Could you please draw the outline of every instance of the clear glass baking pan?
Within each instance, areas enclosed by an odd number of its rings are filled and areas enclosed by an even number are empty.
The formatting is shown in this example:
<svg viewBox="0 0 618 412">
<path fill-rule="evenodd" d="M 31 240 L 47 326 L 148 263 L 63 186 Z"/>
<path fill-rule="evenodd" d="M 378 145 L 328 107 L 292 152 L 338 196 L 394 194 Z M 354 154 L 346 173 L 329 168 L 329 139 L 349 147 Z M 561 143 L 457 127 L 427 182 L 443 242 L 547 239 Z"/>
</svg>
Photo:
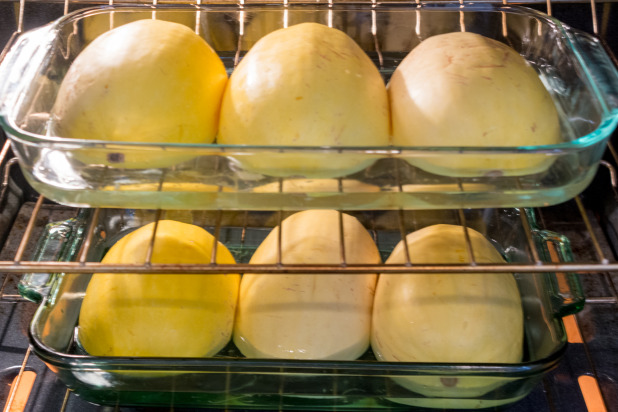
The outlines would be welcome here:
<svg viewBox="0 0 618 412">
<path fill-rule="evenodd" d="M 439 408 L 479 408 L 510 404 L 524 398 L 545 374 L 559 363 L 567 347 L 567 338 L 561 317 L 581 310 L 584 300 L 578 276 L 574 274 L 524 273 L 515 275 L 521 293 L 525 322 L 524 357 L 519 364 L 463 364 L 388 362 L 378 362 L 370 349 L 356 361 L 304 361 L 244 358 L 232 342 L 213 358 L 175 358 L 97 357 L 87 355 L 81 349 L 77 338 L 79 309 L 91 275 L 85 274 L 28 274 L 22 279 L 20 290 L 23 295 L 41 304 L 32 320 L 29 331 L 32 349 L 65 384 L 86 400 L 99 404 L 186 406 L 272 410 L 308 409 L 315 410 L 408 409 L 412 406 Z M 247 263 L 255 249 L 277 222 L 277 212 L 224 212 L 221 218 L 214 212 L 167 211 L 162 217 L 195 223 L 212 231 L 216 221 L 220 220 L 219 240 L 226 245 L 240 263 Z M 518 210 L 477 210 L 465 211 L 467 225 L 487 236 L 510 263 L 529 263 L 534 261 Z M 33 255 L 33 260 L 76 261 L 84 237 L 90 212 L 86 210 L 75 219 L 49 224 Z M 87 260 L 98 261 L 108 248 L 125 232 L 157 219 L 154 211 L 102 209 Z M 397 211 L 349 212 L 372 230 L 381 253 L 386 257 L 400 239 Z M 531 211 L 529 215 L 534 243 L 541 259 L 571 261 L 568 239 L 555 233 L 537 229 Z M 452 211 L 417 211 L 404 214 L 410 231 L 438 223 L 458 223 L 458 214 Z M 439 382 L 445 383 L 444 391 L 423 395 L 405 385 L 406 378 L 432 386 Z M 485 388 L 470 392 L 471 388 Z"/>
<path fill-rule="evenodd" d="M 505 5 L 444 3 L 400 4 L 382 2 L 376 5 L 348 3 L 338 4 L 239 5 L 145 6 L 107 6 L 77 11 L 46 26 L 21 35 L 0 66 L 0 123 L 7 133 L 26 177 L 35 189 L 47 197 L 63 204 L 78 206 L 186 209 L 273 209 L 327 208 L 366 209 L 539 206 L 559 203 L 581 192 L 593 177 L 607 140 L 618 121 L 618 72 L 597 38 L 569 28 L 550 16 L 525 8 Z M 345 31 L 367 52 L 387 82 L 398 64 L 416 44 L 433 35 L 456 31 L 475 32 L 506 43 L 523 55 L 538 73 L 558 109 L 561 126 L 561 143 L 550 145 L 510 147 L 310 147 L 122 143 L 64 138 L 53 135 L 49 114 L 59 86 L 71 62 L 92 39 L 111 28 L 134 20 L 154 18 L 184 23 L 205 38 L 221 57 L 229 73 L 258 39 L 276 29 L 302 22 L 319 22 Z M 471 170 L 425 167 L 460 162 L 472 164 L 481 159 L 491 165 Z M 149 167 L 127 167 L 123 159 L 149 159 Z M 510 164 L 536 164 L 535 170 L 496 166 Z"/>
</svg>

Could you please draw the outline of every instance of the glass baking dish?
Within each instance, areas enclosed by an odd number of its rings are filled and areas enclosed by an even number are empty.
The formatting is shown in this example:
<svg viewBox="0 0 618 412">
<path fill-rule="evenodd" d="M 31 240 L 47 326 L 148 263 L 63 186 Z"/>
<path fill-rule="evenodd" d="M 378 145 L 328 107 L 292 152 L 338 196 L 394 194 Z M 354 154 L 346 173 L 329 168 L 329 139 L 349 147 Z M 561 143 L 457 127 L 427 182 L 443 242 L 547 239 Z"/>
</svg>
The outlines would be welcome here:
<svg viewBox="0 0 618 412">
<path fill-rule="evenodd" d="M 23 295 L 41 303 L 31 323 L 29 332 L 32 349 L 68 387 L 87 400 L 98 404 L 188 406 L 274 410 L 303 409 L 408 409 L 412 406 L 439 408 L 479 408 L 510 404 L 526 396 L 546 372 L 557 366 L 566 349 L 567 338 L 561 317 L 581 310 L 584 300 L 578 276 L 574 274 L 527 273 L 515 274 L 522 298 L 525 322 L 524 359 L 516 364 L 456 364 L 377 361 L 370 349 L 356 361 L 305 361 L 244 358 L 232 342 L 213 358 L 174 358 L 96 357 L 85 354 L 78 342 L 78 315 L 90 274 L 28 274 L 22 279 L 20 290 Z M 162 217 L 197 224 L 212 232 L 216 221 L 221 222 L 219 238 L 231 251 L 239 263 L 247 263 L 251 255 L 277 221 L 277 212 L 224 212 L 222 217 L 214 212 L 166 211 Z M 487 236 L 510 263 L 528 263 L 534 260 L 518 210 L 477 209 L 464 212 L 467 225 Z M 91 213 L 84 209 L 76 219 L 50 224 L 41 238 L 32 260 L 76 261 Z M 102 209 L 87 260 L 98 261 L 107 249 L 123 234 L 157 218 L 155 211 Z M 349 212 L 372 230 L 380 251 L 386 258 L 401 238 L 397 223 L 397 211 Z M 534 243 L 541 259 L 571 261 L 568 239 L 555 233 L 537 229 L 531 212 L 527 211 Z M 458 223 L 459 216 L 453 211 L 408 211 L 404 215 L 409 231 L 439 223 Z M 445 391 L 426 395 L 416 392 L 405 384 L 406 378 L 432 386 L 436 381 L 449 383 Z M 479 392 L 470 391 L 470 386 L 485 388 Z"/>
<path fill-rule="evenodd" d="M 401 4 L 381 2 L 377 4 L 299 4 L 276 5 L 254 4 L 187 5 L 107 6 L 76 11 L 44 27 L 21 35 L 0 66 L 0 123 L 7 132 L 26 178 L 38 192 L 60 203 L 75 206 L 186 209 L 281 209 L 322 208 L 368 209 L 539 206 L 559 203 L 580 193 L 592 180 L 608 139 L 618 120 L 618 72 L 597 38 L 573 29 L 546 15 L 523 7 L 502 5 L 445 3 Z M 380 70 L 386 83 L 403 57 L 421 41 L 435 34 L 457 31 L 475 32 L 508 44 L 525 57 L 540 76 L 558 108 L 561 126 L 561 142 L 553 145 L 508 147 L 311 147 L 123 143 L 62 138 L 52 134 L 49 114 L 59 86 L 71 62 L 92 39 L 109 29 L 134 20 L 151 18 L 180 22 L 194 29 L 219 53 L 229 73 L 257 40 L 273 30 L 302 22 L 319 22 L 345 31 L 364 49 Z M 456 162 L 474 163 L 477 158 L 487 160 L 495 166 L 472 170 L 436 170 L 432 165 Z M 122 160 L 128 158 L 150 159 L 151 167 L 128 167 Z M 534 170 L 494 167 L 508 162 L 541 165 Z"/>
</svg>

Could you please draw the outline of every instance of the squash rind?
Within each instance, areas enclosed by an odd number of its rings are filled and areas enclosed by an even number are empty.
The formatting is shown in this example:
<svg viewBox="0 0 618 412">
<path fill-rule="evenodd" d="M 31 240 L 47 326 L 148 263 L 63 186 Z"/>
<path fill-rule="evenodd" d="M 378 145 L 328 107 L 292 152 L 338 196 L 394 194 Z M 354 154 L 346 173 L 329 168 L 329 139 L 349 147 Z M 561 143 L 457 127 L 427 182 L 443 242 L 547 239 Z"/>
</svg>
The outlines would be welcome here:
<svg viewBox="0 0 618 412">
<path fill-rule="evenodd" d="M 124 356 L 203 357 L 212 356 L 225 346 L 231 337 L 241 275 L 234 274 L 203 275 L 199 274 L 110 274 L 93 274 L 86 291 L 79 318 L 79 342 L 89 354 L 96 356 Z M 162 219 L 158 224 L 152 257 L 152 263 L 209 263 L 214 237 L 198 226 Z M 126 235 L 113 245 L 101 262 L 109 264 L 122 263 L 144 263 L 155 223 L 150 223 Z M 221 263 L 235 263 L 234 258 L 223 244 L 218 243 L 216 262 Z"/>
<path fill-rule="evenodd" d="M 242 280 L 233 341 L 245 356 L 255 358 L 319 359 L 350 360 L 359 358 L 369 347 L 372 302 L 377 274 L 244 274 Z M 341 260 L 339 241 L 339 222 L 338 212 L 331 210 L 310 210 L 294 214 L 283 221 L 281 255 L 284 263 L 339 264 Z M 370 235 L 356 218 L 343 213 L 345 254 L 347 263 L 361 263 L 376 264 L 382 262 L 378 250 Z M 257 249 L 251 260 L 251 264 L 272 264 L 277 262 L 277 241 L 280 228 L 276 227 Z"/>
<path fill-rule="evenodd" d="M 448 274 L 381 274 L 377 284 L 374 305 L 372 331 L 372 347 L 378 359 L 384 361 L 455 363 L 518 363 L 523 355 L 523 312 L 520 295 L 514 275 L 507 273 L 476 273 Z M 463 227 L 439 224 L 427 227 L 412 233 L 406 237 L 412 264 L 434 263 L 469 263 Z M 477 377 L 448 377 L 403 377 L 394 379 L 401 385 L 426 396 L 451 397 L 472 397 L 482 395 L 501 383 L 496 379 Z M 476 263 L 504 263 L 502 256 L 484 236 L 469 228 L 468 232 Z M 385 263 L 405 263 L 405 244 L 401 240 Z"/>
</svg>

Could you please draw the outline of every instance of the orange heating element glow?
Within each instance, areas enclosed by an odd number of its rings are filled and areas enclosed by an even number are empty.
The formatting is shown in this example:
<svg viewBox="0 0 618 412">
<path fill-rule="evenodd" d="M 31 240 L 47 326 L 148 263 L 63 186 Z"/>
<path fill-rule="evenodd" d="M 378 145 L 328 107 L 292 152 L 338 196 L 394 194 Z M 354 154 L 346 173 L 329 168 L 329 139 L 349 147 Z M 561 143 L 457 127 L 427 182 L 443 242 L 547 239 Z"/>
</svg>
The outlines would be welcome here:
<svg viewBox="0 0 618 412">
<path fill-rule="evenodd" d="M 578 378 L 578 382 L 584 398 L 588 412 L 607 412 L 598 384 L 597 380 L 591 376 L 583 375 Z"/>
<path fill-rule="evenodd" d="M 563 322 L 567 333 L 568 343 L 583 343 L 583 339 L 576 320 L 575 315 L 570 315 L 563 317 Z"/>
<path fill-rule="evenodd" d="M 10 395 L 8 401 L 3 410 L 3 412 L 23 412 L 25 408 L 36 377 L 36 373 L 32 371 L 24 371 L 21 375 L 20 379 L 18 375 L 12 382 Z"/>
</svg>

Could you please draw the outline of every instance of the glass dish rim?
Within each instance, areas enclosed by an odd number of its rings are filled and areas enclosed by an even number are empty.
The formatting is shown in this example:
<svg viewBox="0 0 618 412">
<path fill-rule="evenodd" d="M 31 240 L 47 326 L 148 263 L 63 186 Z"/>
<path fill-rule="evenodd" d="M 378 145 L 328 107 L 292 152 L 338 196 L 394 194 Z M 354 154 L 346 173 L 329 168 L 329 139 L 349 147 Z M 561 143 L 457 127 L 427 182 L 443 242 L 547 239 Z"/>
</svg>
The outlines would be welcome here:
<svg viewBox="0 0 618 412">
<path fill-rule="evenodd" d="M 513 153 L 517 154 L 538 153 L 554 154 L 564 152 L 578 151 L 607 140 L 618 123 L 618 108 L 611 110 L 607 105 L 603 96 L 588 69 L 588 65 L 573 40 L 570 28 L 556 18 L 525 6 L 497 4 L 482 2 L 472 2 L 463 4 L 453 1 L 438 2 L 430 0 L 412 4 L 403 4 L 387 1 L 376 5 L 357 2 L 341 3 L 331 7 L 327 4 L 302 2 L 289 4 L 284 8 L 306 7 L 314 9 L 324 9 L 381 11 L 414 10 L 507 13 L 533 17 L 544 24 L 551 26 L 560 33 L 560 37 L 584 74 L 582 78 L 602 108 L 602 116 L 598 125 L 593 131 L 568 142 L 545 145 L 503 146 L 495 147 L 485 146 L 347 146 L 224 145 L 217 143 L 158 143 L 79 139 L 54 136 L 46 136 L 26 131 L 16 125 L 14 120 L 5 110 L 0 112 L 0 127 L 4 128 L 11 140 L 23 144 L 33 146 L 60 146 L 77 149 L 91 148 L 108 149 L 113 146 L 113 150 L 126 149 L 159 149 L 220 151 L 232 154 L 235 150 L 240 153 L 253 151 L 320 152 L 328 151 L 332 152 L 382 155 L 386 154 L 441 153 Z M 204 11 L 219 12 L 240 10 L 239 5 L 235 3 L 218 3 L 193 5 L 181 4 L 168 4 L 102 5 L 79 9 L 61 17 L 50 23 L 43 29 L 50 33 L 57 32 L 64 26 L 91 15 L 110 13 L 115 11 L 130 12 L 181 11 Z M 278 4 L 257 2 L 244 5 L 242 10 L 271 10 L 282 9 L 284 5 Z M 618 76 L 618 69 L 613 65 L 612 69 Z"/>
<path fill-rule="evenodd" d="M 454 363 L 422 362 L 389 362 L 377 360 L 351 360 L 347 361 L 329 360 L 258 359 L 239 357 L 235 358 L 217 357 L 204 358 L 142 357 L 124 357 L 112 356 L 106 357 L 64 353 L 49 347 L 41 342 L 34 330 L 35 321 L 45 309 L 46 299 L 40 305 L 28 329 L 29 340 L 34 353 L 47 364 L 68 369 L 78 368 L 89 369 L 100 367 L 108 370 L 129 371 L 164 371 L 188 373 L 206 371 L 213 367 L 235 373 L 234 368 L 248 368 L 269 370 L 290 369 L 287 373 L 292 373 L 296 370 L 315 370 L 315 376 L 326 376 L 332 374 L 334 370 L 347 374 L 370 372 L 380 373 L 397 372 L 405 373 L 410 372 L 433 375 L 462 373 L 468 376 L 478 376 L 520 378 L 538 375 L 555 367 L 566 352 L 568 344 L 565 338 L 561 339 L 561 345 L 547 356 L 541 359 L 516 363 Z M 554 317 L 560 324 L 562 330 L 563 324 L 560 318 Z"/>
</svg>

